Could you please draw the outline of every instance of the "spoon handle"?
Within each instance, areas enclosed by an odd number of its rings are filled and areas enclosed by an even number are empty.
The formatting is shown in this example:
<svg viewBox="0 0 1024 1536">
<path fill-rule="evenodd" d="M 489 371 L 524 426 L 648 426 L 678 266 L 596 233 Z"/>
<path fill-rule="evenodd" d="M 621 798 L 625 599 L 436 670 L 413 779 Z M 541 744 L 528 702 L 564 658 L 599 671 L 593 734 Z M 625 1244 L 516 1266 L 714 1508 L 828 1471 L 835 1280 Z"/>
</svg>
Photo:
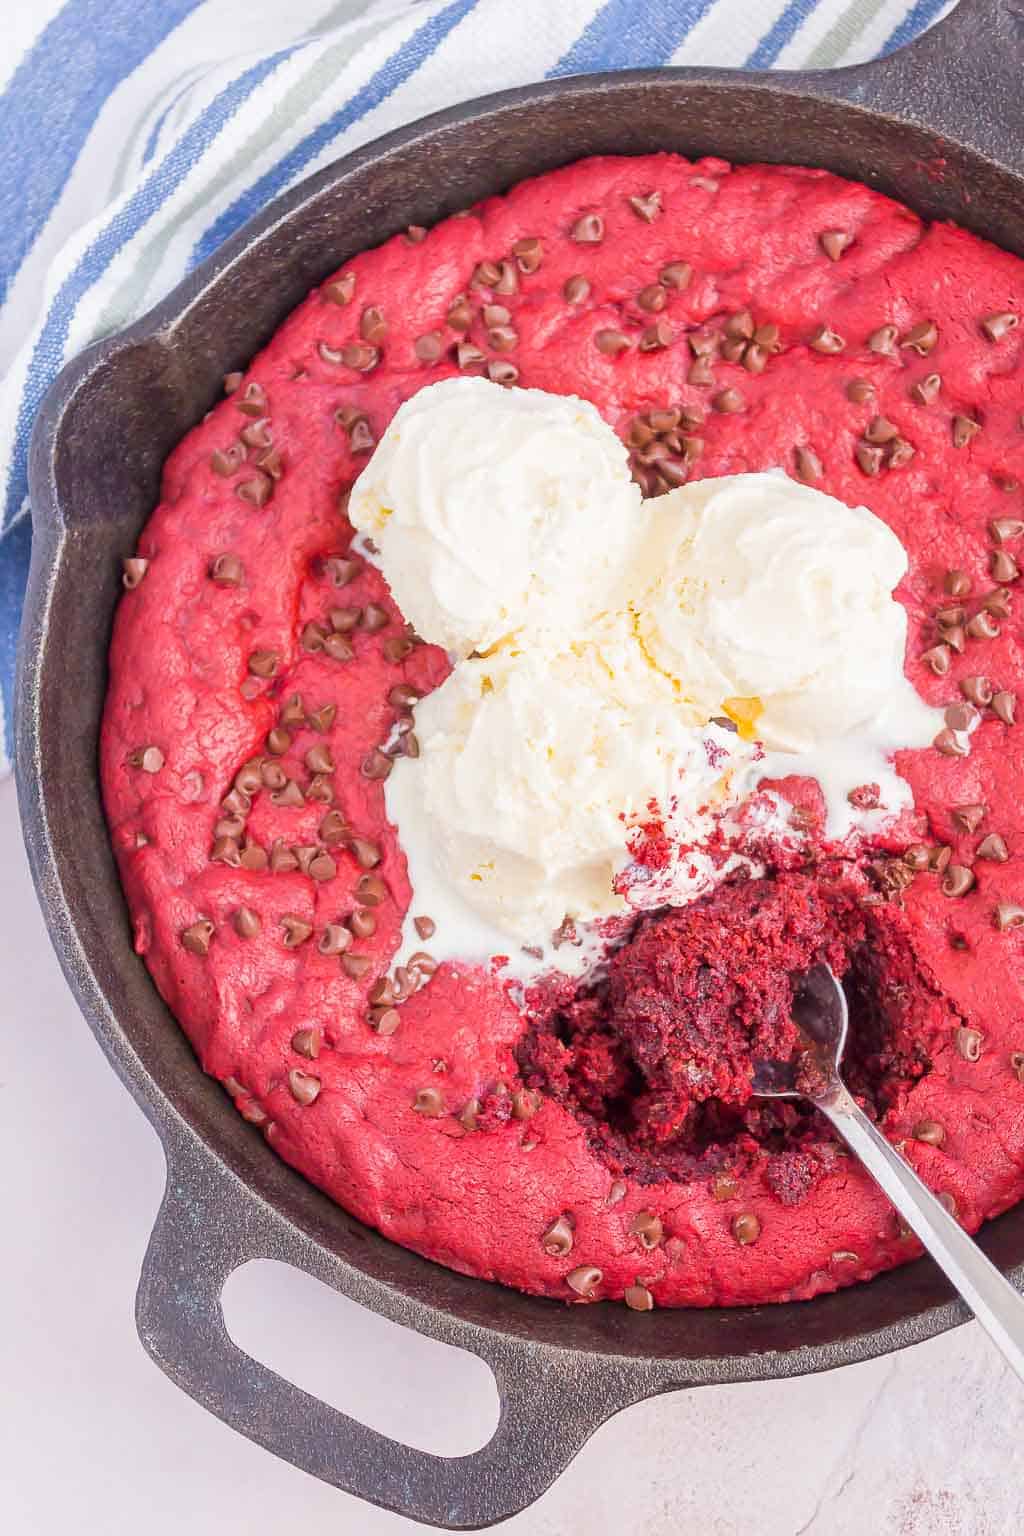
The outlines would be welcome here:
<svg viewBox="0 0 1024 1536">
<path fill-rule="evenodd" d="M 1024 1381 L 1024 1300 L 857 1105 L 843 1085 L 827 1098 L 823 1095 L 817 1106 L 854 1152 L 957 1289 L 1017 1375 Z"/>
</svg>

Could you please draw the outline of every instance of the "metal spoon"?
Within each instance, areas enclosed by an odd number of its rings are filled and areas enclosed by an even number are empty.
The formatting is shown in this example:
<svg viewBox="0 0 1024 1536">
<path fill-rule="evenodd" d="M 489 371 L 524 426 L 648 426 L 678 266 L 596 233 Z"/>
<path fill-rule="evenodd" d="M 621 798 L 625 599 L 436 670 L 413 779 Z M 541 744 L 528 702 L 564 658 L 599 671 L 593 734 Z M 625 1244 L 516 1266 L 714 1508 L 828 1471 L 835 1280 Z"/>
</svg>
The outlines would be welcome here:
<svg viewBox="0 0 1024 1536">
<path fill-rule="evenodd" d="M 753 1087 L 757 1096 L 809 1099 L 831 1122 L 958 1290 L 1018 1376 L 1024 1379 L 1024 1301 L 858 1106 L 839 1075 L 849 1024 L 847 1001 L 840 984 L 828 965 L 820 964 L 808 970 L 797 985 L 791 1016 L 811 1047 L 800 1067 L 789 1061 L 756 1062 Z"/>
</svg>

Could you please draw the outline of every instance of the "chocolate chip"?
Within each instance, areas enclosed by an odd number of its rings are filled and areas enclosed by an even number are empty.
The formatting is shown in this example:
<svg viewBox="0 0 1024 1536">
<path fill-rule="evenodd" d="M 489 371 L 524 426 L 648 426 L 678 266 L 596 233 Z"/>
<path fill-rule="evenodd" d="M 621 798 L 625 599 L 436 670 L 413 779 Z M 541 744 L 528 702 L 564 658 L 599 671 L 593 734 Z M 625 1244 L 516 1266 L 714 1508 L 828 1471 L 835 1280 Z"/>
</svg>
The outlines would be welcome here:
<svg viewBox="0 0 1024 1536">
<path fill-rule="evenodd" d="M 244 568 L 240 559 L 234 555 L 226 553 L 216 556 L 209 569 L 210 578 L 216 585 L 227 588 L 240 586 L 244 578 Z"/>
<path fill-rule="evenodd" d="M 916 382 L 912 387 L 910 393 L 912 398 L 922 405 L 930 405 L 936 400 L 940 392 L 942 382 L 940 373 L 933 372 Z"/>
<path fill-rule="evenodd" d="M 864 432 L 864 437 L 868 442 L 878 444 L 885 444 L 889 443 L 898 436 L 898 429 L 891 421 L 881 416 L 877 416 L 869 423 Z"/>
<path fill-rule="evenodd" d="M 251 653 L 248 659 L 248 671 L 255 676 L 266 679 L 273 677 L 277 672 L 279 664 L 279 657 L 277 652 L 269 649 L 261 649 Z"/>
<path fill-rule="evenodd" d="M 1012 603 L 1013 595 L 1011 591 L 1004 587 L 994 589 L 985 595 L 982 601 L 982 607 L 997 618 L 1009 618 L 1012 612 Z"/>
<path fill-rule="evenodd" d="M 655 324 L 645 329 L 641 335 L 639 346 L 640 350 L 646 352 L 660 350 L 669 346 L 673 339 L 673 332 L 668 320 L 658 320 Z"/>
<path fill-rule="evenodd" d="M 709 386 L 714 383 L 714 376 L 710 358 L 702 355 L 697 357 L 688 371 L 687 376 L 688 382 L 698 387 Z"/>
<path fill-rule="evenodd" d="M 433 919 L 427 916 L 419 916 L 414 919 L 413 924 L 418 936 L 423 940 L 428 940 L 436 933 L 436 925 Z"/>
<path fill-rule="evenodd" d="M 825 471 L 820 459 L 811 447 L 798 446 L 794 451 L 794 459 L 797 478 L 806 483 L 810 484 L 820 479 Z"/>
<path fill-rule="evenodd" d="M 224 393 L 229 396 L 236 391 L 240 385 L 244 376 L 241 371 L 234 371 L 224 375 L 222 380 Z"/>
<path fill-rule="evenodd" d="M 519 371 L 516 365 L 507 360 L 502 359 L 488 361 L 487 373 L 491 382 L 504 387 L 511 387 L 518 381 Z"/>
<path fill-rule="evenodd" d="M 928 847 L 923 844 L 915 844 L 908 847 L 902 854 L 902 860 L 912 871 L 922 871 L 930 867 L 930 855 Z"/>
<path fill-rule="evenodd" d="M 854 378 L 846 385 L 846 394 L 848 399 L 855 403 L 861 404 L 873 399 L 875 394 L 875 388 L 871 382 L 862 378 Z"/>
<path fill-rule="evenodd" d="M 949 866 L 952 856 L 952 849 L 946 845 L 940 845 L 930 849 L 930 868 L 938 874 L 943 874 Z"/>
<path fill-rule="evenodd" d="M 364 342 L 348 344 L 341 351 L 341 360 L 344 365 L 357 372 L 367 372 L 373 370 L 378 364 L 380 360 L 380 354 L 377 347 Z"/>
<path fill-rule="evenodd" d="M 396 1033 L 401 1023 L 401 1017 L 399 1011 L 395 1008 L 378 1008 L 370 1010 L 369 1021 L 371 1027 L 379 1036 L 388 1037 Z"/>
<path fill-rule="evenodd" d="M 971 582 L 967 573 L 959 569 L 951 569 L 946 572 L 944 580 L 944 589 L 950 595 L 956 597 L 962 597 L 969 594 L 971 587 Z"/>
<path fill-rule="evenodd" d="M 352 558 L 332 556 L 323 561 L 323 575 L 337 588 L 341 588 L 350 583 L 357 574 L 360 568 L 359 562 Z"/>
<path fill-rule="evenodd" d="M 251 798 L 236 788 L 226 795 L 221 802 L 222 808 L 230 814 L 245 817 L 251 809 Z"/>
<path fill-rule="evenodd" d="M 1024 922 L 1024 906 L 1011 902 L 999 902 L 996 907 L 993 916 L 996 929 L 1001 932 L 1021 926 Z"/>
<path fill-rule="evenodd" d="M 567 1217 L 563 1215 L 555 1219 L 541 1236 L 541 1244 L 545 1252 L 554 1258 L 564 1258 L 572 1250 L 574 1238 L 573 1226 Z"/>
<path fill-rule="evenodd" d="M 889 445 L 887 456 L 888 468 L 893 469 L 902 467 L 914 458 L 916 451 L 913 445 L 907 440 L 901 437 L 897 437 Z"/>
<path fill-rule="evenodd" d="M 891 324 L 886 324 L 875 330 L 867 339 L 868 350 L 881 355 L 895 355 L 898 332 L 897 327 Z"/>
<path fill-rule="evenodd" d="M 647 223 L 652 223 L 662 213 L 662 195 L 660 191 L 656 190 L 641 196 L 630 196 L 628 200 L 631 207 L 638 217 Z"/>
<path fill-rule="evenodd" d="M 594 341 L 598 350 L 606 355 L 615 356 L 630 348 L 631 344 L 629 337 L 619 330 L 611 329 L 602 329 L 595 332 Z"/>
<path fill-rule="evenodd" d="M 516 264 L 509 260 L 503 259 L 498 264 L 499 273 L 498 280 L 494 285 L 494 291 L 503 295 L 508 295 L 514 293 L 518 290 L 518 273 Z"/>
<path fill-rule="evenodd" d="M 355 651 L 350 641 L 343 634 L 333 632 L 324 636 L 322 646 L 324 653 L 337 662 L 346 663 L 354 659 Z"/>
<path fill-rule="evenodd" d="M 353 935 L 358 939 L 364 939 L 372 936 L 376 931 L 377 925 L 375 916 L 369 909 L 357 908 L 349 915 L 348 924 Z"/>
<path fill-rule="evenodd" d="M 388 325 L 382 310 L 379 306 L 367 306 L 362 312 L 360 319 L 360 334 L 363 340 L 377 346 L 384 340 L 388 332 Z"/>
<path fill-rule="evenodd" d="M 987 814 L 987 806 L 982 803 L 972 803 L 955 806 L 952 811 L 952 818 L 955 824 L 962 830 L 968 833 L 975 832 Z"/>
<path fill-rule="evenodd" d="M 985 707 L 991 702 L 993 695 L 993 686 L 987 677 L 980 675 L 972 675 L 960 679 L 959 686 L 962 693 L 969 701 L 979 707 Z"/>
<path fill-rule="evenodd" d="M 163 768 L 165 761 L 165 755 L 159 747 L 151 745 L 137 749 L 131 753 L 128 759 L 129 765 L 140 769 L 149 774 L 155 774 Z"/>
<path fill-rule="evenodd" d="M 972 871 L 966 866 L 950 863 L 943 876 L 941 883 L 942 894 L 951 898 L 958 898 L 967 894 L 975 884 L 975 877 Z"/>
<path fill-rule="evenodd" d="M 266 449 L 272 447 L 273 441 L 269 416 L 255 419 L 246 425 L 239 434 L 242 443 L 253 449 Z"/>
<path fill-rule="evenodd" d="M 239 815 L 234 815 L 220 818 L 214 826 L 214 838 L 227 837 L 234 839 L 240 838 L 245 829 L 245 819 Z"/>
<path fill-rule="evenodd" d="M 1013 693 L 1006 691 L 999 691 L 992 696 L 991 707 L 998 719 L 1008 726 L 1012 726 L 1015 722 L 1016 697 Z"/>
<path fill-rule="evenodd" d="M 918 1122 L 913 1128 L 912 1135 L 917 1140 L 933 1146 L 941 1146 L 945 1140 L 945 1130 L 939 1122 L 929 1119 L 925 1119 Z"/>
<path fill-rule="evenodd" d="M 356 274 L 352 271 L 345 273 L 340 277 L 326 284 L 321 291 L 323 298 L 340 306 L 348 305 L 354 295 L 356 283 Z"/>
<path fill-rule="evenodd" d="M 122 560 L 122 584 L 126 591 L 135 590 L 143 580 L 149 567 L 148 559 L 137 557 L 129 557 Z"/>
<path fill-rule="evenodd" d="M 368 632 L 373 633 L 385 627 L 389 621 L 389 616 L 386 610 L 378 604 L 368 603 L 363 611 L 363 626 Z"/>
<path fill-rule="evenodd" d="M 955 414 L 952 421 L 952 439 L 954 447 L 958 449 L 964 447 L 976 434 L 980 429 L 980 423 L 974 419 L 962 414 Z"/>
<path fill-rule="evenodd" d="M 268 751 L 275 756 L 280 756 L 287 752 L 291 745 L 292 741 L 291 733 L 280 726 L 276 726 L 271 729 L 266 738 L 266 746 Z M 267 787 L 276 787 L 272 785 Z"/>
<path fill-rule="evenodd" d="M 268 864 L 268 856 L 264 847 L 247 839 L 240 852 L 240 867 L 250 871 L 260 871 L 266 868 Z"/>
<path fill-rule="evenodd" d="M 692 279 L 693 272 L 691 264 L 685 261 L 675 261 L 662 268 L 659 274 L 659 281 L 667 288 L 678 290 L 682 290 L 688 287 Z"/>
<path fill-rule="evenodd" d="M 389 775 L 393 766 L 391 757 L 379 749 L 373 748 L 361 762 L 361 772 L 364 777 L 371 780 L 385 780 Z"/>
<path fill-rule="evenodd" d="M 981 842 L 976 851 L 976 858 L 999 863 L 1005 863 L 1009 858 L 1009 853 L 1006 842 L 999 833 L 989 833 Z"/>
<path fill-rule="evenodd" d="M 1000 635 L 1000 625 L 989 611 L 982 609 L 969 622 L 966 627 L 967 634 L 973 638 L 988 639 L 994 639 Z"/>
<path fill-rule="evenodd" d="M 727 318 L 724 325 L 724 332 L 727 337 L 738 338 L 748 341 L 753 337 L 755 326 L 753 315 L 748 308 L 734 313 Z"/>
<path fill-rule="evenodd" d="M 251 759 L 241 767 L 235 777 L 234 784 L 243 793 L 250 797 L 258 793 L 262 786 L 261 759 Z"/>
<path fill-rule="evenodd" d="M 333 771 L 335 766 L 334 759 L 327 744 L 317 743 L 306 752 L 304 761 L 310 772 L 314 774 L 329 773 Z"/>
<path fill-rule="evenodd" d="M 324 883 L 334 878 L 337 872 L 337 867 L 333 858 L 327 852 L 320 850 L 309 864 L 308 873 L 313 880 L 319 883 Z"/>
<path fill-rule="evenodd" d="M 296 948 L 308 940 L 313 932 L 313 925 L 293 914 L 284 914 L 280 920 L 284 933 L 284 941 L 285 947 L 291 949 Z"/>
<path fill-rule="evenodd" d="M 944 644 L 938 644 L 924 653 L 921 658 L 922 662 L 926 665 L 938 676 L 944 676 L 948 674 L 951 664 L 951 654 L 948 646 Z"/>
<path fill-rule="evenodd" d="M 251 909 L 243 906 L 235 911 L 232 918 L 232 922 L 236 932 L 240 938 L 247 940 L 257 936 L 261 929 L 261 921 L 257 913 Z"/>
<path fill-rule="evenodd" d="M 244 414 L 254 417 L 264 417 L 267 413 L 267 399 L 263 386 L 252 380 L 246 387 L 241 396 L 234 401 L 237 408 Z"/>
<path fill-rule="evenodd" d="M 582 303 L 590 295 L 590 283 L 583 275 L 578 274 L 569 277 L 564 285 L 563 292 L 566 301 L 571 304 Z"/>
<path fill-rule="evenodd" d="M 954 1032 L 954 1040 L 957 1051 L 961 1058 L 972 1063 L 979 1060 L 984 1038 L 979 1030 L 965 1026 L 958 1026 Z"/>
<path fill-rule="evenodd" d="M 593 244 L 600 243 L 604 237 L 604 222 L 602 217 L 595 213 L 589 213 L 580 217 L 573 225 L 570 232 L 572 239 L 577 243 Z"/>
<path fill-rule="evenodd" d="M 930 321 L 916 323 L 901 340 L 901 347 L 913 350 L 922 356 L 928 355 L 934 348 L 938 340 L 938 329 L 934 322 Z"/>
<path fill-rule="evenodd" d="M 957 703 L 947 707 L 944 716 L 946 725 L 955 732 L 965 732 L 971 729 L 978 718 L 978 711 L 969 703 Z"/>
<path fill-rule="evenodd" d="M 512 1114 L 514 1119 L 521 1121 L 531 1119 L 541 1106 L 541 1099 L 539 1094 L 533 1090 L 521 1089 L 514 1092 L 512 1096 Z"/>
<path fill-rule="evenodd" d="M 767 352 L 758 343 L 751 343 L 745 349 L 742 359 L 743 367 L 752 374 L 759 374 L 763 372 L 767 364 Z"/>
<path fill-rule="evenodd" d="M 298 783 L 293 779 L 289 779 L 281 789 L 273 792 L 270 797 L 272 804 L 279 807 L 296 807 L 304 803 L 304 798 L 302 790 Z"/>
<path fill-rule="evenodd" d="M 361 980 L 372 968 L 373 962 L 370 956 L 345 953 L 341 957 L 341 968 L 352 980 Z"/>
<path fill-rule="evenodd" d="M 349 848 L 359 864 L 364 869 L 369 870 L 373 868 L 380 862 L 381 856 L 380 848 L 370 840 L 359 837 L 353 837 L 349 843 Z M 364 892 L 359 898 L 366 903 L 367 898 Z"/>
<path fill-rule="evenodd" d="M 581 1265 L 570 1272 L 565 1277 L 567 1285 L 578 1295 L 587 1300 L 593 1300 L 595 1291 L 603 1279 L 603 1271 L 598 1267 L 591 1265 Z"/>
<path fill-rule="evenodd" d="M 215 839 L 210 856 L 212 862 L 221 862 L 231 867 L 238 867 L 240 863 L 240 851 L 238 843 L 233 837 L 222 836 Z"/>
<path fill-rule="evenodd" d="M 388 896 L 388 887 L 380 876 L 373 874 L 363 874 L 357 883 L 355 890 L 356 897 L 364 906 L 377 906 L 386 900 Z"/>
<path fill-rule="evenodd" d="M 956 732 L 948 728 L 940 731 L 933 741 L 934 746 L 942 755 L 954 757 L 965 757 L 969 755 L 969 748 L 967 744 L 960 741 Z"/>
<path fill-rule="evenodd" d="M 992 576 L 997 582 L 1004 583 L 1015 581 L 1020 576 L 1020 570 L 1014 557 L 1010 552 L 1001 548 L 992 551 L 990 557 L 990 568 Z"/>
<path fill-rule="evenodd" d="M 1008 517 L 1000 517 L 990 521 L 988 527 L 990 535 L 995 543 L 1002 544 L 1008 541 L 1017 539 L 1024 535 L 1024 520 Z"/>
<path fill-rule="evenodd" d="M 505 325 L 497 325 L 488 330 L 487 335 L 488 343 L 494 351 L 504 352 L 513 350 L 518 343 L 518 334 L 512 327 Z"/>
<path fill-rule="evenodd" d="M 273 480 L 266 475 L 260 474 L 235 484 L 235 494 L 248 503 L 257 508 L 262 508 L 270 499 L 273 489 Z"/>
<path fill-rule="evenodd" d="M 307 1107 L 316 1101 L 321 1091 L 322 1084 L 320 1078 L 296 1068 L 290 1070 L 288 1074 L 288 1083 L 291 1094 L 298 1103 Z"/>
<path fill-rule="evenodd" d="M 855 450 L 855 457 L 858 465 L 864 474 L 870 477 L 875 477 L 880 473 L 884 460 L 884 451 L 880 446 L 874 445 L 862 441 L 857 443 Z"/>
<path fill-rule="evenodd" d="M 742 1245 L 751 1245 L 757 1241 L 761 1233 L 761 1222 L 754 1213 L 741 1213 L 732 1218 L 731 1229 L 735 1240 Z"/>
<path fill-rule="evenodd" d="M 637 296 L 637 303 L 640 308 L 650 313 L 657 313 L 663 310 L 667 303 L 667 295 L 665 287 L 660 282 L 646 286 L 640 290 Z"/>
<path fill-rule="evenodd" d="M 538 237 L 525 237 L 515 242 L 512 247 L 512 254 L 515 258 L 520 271 L 525 275 L 530 275 L 536 272 L 542 263 L 543 253 L 542 243 Z"/>
<path fill-rule="evenodd" d="M 845 339 L 827 324 L 823 324 L 815 331 L 808 344 L 813 350 L 826 355 L 835 355 L 843 351 L 846 344 Z"/>
<path fill-rule="evenodd" d="M 640 1312 L 648 1312 L 654 1309 L 654 1299 L 649 1289 L 640 1282 L 636 1282 L 624 1290 L 623 1299 L 629 1309 Z"/>
<path fill-rule="evenodd" d="M 980 322 L 982 330 L 991 342 L 999 342 L 1019 325 L 1019 316 L 1012 312 L 999 312 L 987 316 Z"/>
<path fill-rule="evenodd" d="M 732 414 L 743 412 L 746 408 L 745 398 L 739 390 L 729 387 L 719 392 L 711 398 L 711 407 L 719 413 Z"/>
<path fill-rule="evenodd" d="M 303 874 L 309 875 L 310 866 L 317 854 L 317 848 L 315 844 L 295 845 L 292 850 L 297 858 L 299 867 Z"/>
<path fill-rule="evenodd" d="M 471 282 L 475 286 L 494 288 L 500 280 L 501 270 L 497 264 L 486 259 L 478 265 L 472 276 Z"/>
<path fill-rule="evenodd" d="M 818 237 L 820 246 L 831 261 L 837 262 L 845 251 L 853 242 L 854 236 L 845 230 L 832 229 L 822 232 Z"/>
<path fill-rule="evenodd" d="M 287 873 L 298 869 L 298 861 L 291 849 L 286 846 L 282 838 L 276 838 L 271 845 L 269 860 L 269 866 L 272 873 Z"/>
<path fill-rule="evenodd" d="M 180 935 L 180 940 L 183 947 L 189 952 L 200 957 L 204 957 L 208 954 L 211 941 L 215 931 L 213 922 L 207 919 L 202 919 L 186 928 Z"/>
<path fill-rule="evenodd" d="M 663 1240 L 664 1234 L 663 1224 L 660 1218 L 654 1213 L 648 1210 L 641 1210 L 634 1217 L 630 1225 L 630 1232 L 638 1238 L 642 1247 L 648 1250 L 652 1250 L 658 1247 Z"/>
<path fill-rule="evenodd" d="M 429 1118 L 438 1118 L 444 1114 L 444 1103 L 441 1091 L 432 1086 L 418 1089 L 411 1107 L 417 1112 Z"/>
</svg>

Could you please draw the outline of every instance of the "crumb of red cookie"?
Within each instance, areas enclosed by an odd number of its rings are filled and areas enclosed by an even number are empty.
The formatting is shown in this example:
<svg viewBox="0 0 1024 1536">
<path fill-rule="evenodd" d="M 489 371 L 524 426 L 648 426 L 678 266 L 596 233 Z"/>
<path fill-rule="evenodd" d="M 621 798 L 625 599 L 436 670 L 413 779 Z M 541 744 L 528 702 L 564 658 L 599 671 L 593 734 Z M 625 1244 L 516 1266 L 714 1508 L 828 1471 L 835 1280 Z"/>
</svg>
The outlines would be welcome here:
<svg viewBox="0 0 1024 1536">
<path fill-rule="evenodd" d="M 161 502 L 126 560 L 101 746 L 105 804 L 140 955 L 208 1070 L 280 1156 L 384 1235 L 455 1269 L 579 1305 L 623 1297 L 631 1308 L 755 1303 L 808 1297 L 867 1277 L 915 1255 L 880 1192 L 802 1105 L 750 1099 L 749 1054 L 790 1040 L 784 968 L 823 952 L 844 972 L 851 1008 L 850 1085 L 894 1142 L 935 1124 L 917 1163 L 970 1228 L 1024 1195 L 1024 881 L 1018 698 L 1024 669 L 1014 608 L 1024 462 L 1019 383 L 1024 330 L 989 322 L 1024 309 L 1022 262 L 957 228 L 932 225 L 870 189 L 812 169 L 698 163 L 669 155 L 591 159 L 527 182 L 410 242 L 401 235 L 329 274 L 166 462 Z M 776 469 L 884 520 L 906 548 L 907 675 L 929 705 L 954 710 L 931 746 L 896 756 L 914 807 L 878 833 L 870 858 L 848 872 L 823 857 L 821 795 L 813 781 L 774 782 L 793 835 L 777 847 L 764 836 L 764 878 L 722 887 L 707 906 L 642 918 L 597 981 L 558 981 L 527 1011 L 497 968 L 436 962 L 432 916 L 410 887 L 400 833 L 386 815 L 385 788 L 396 760 L 416 759 L 415 703 L 447 677 L 449 658 L 410 630 L 379 573 L 352 545 L 345 496 L 402 402 L 430 383 L 465 373 L 590 400 L 628 446 L 633 476 L 649 498 L 693 479 Z M 666 852 L 653 817 L 637 833 L 638 867 L 656 871 Z M 393 965 L 407 910 L 422 923 L 419 957 Z M 873 774 L 856 791 L 870 812 Z"/>
</svg>

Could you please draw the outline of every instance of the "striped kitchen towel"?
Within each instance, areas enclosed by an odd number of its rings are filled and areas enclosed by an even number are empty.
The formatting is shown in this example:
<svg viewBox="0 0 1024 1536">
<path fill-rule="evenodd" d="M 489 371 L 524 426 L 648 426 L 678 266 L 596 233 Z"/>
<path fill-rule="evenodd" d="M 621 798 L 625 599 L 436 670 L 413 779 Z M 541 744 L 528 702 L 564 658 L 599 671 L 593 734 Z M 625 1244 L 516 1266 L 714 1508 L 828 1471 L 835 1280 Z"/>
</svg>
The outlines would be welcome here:
<svg viewBox="0 0 1024 1536">
<path fill-rule="evenodd" d="M 4 48 L 0 59 L 0 347 L 4 376 L 0 401 L 0 460 L 7 470 L 0 508 L 0 773 L 8 771 L 15 646 L 32 533 L 25 472 L 29 434 L 41 398 L 63 364 L 79 349 L 142 314 L 272 197 L 356 146 L 419 116 L 476 95 L 550 76 L 618 68 L 696 63 L 758 68 L 838 65 L 867 59 L 911 40 L 950 8 L 951 0 L 286 0 L 2 0 Z"/>
</svg>

